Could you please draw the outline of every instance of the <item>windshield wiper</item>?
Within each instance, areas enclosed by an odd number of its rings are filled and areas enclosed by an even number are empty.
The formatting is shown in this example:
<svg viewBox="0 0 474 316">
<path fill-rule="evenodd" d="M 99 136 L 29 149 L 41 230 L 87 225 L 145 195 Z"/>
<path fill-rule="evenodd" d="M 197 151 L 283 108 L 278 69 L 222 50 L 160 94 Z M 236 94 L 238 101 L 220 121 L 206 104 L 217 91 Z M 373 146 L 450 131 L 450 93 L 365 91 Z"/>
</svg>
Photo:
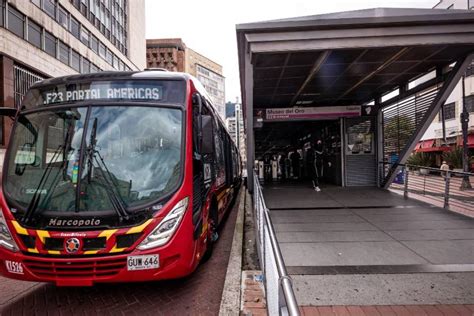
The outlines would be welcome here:
<svg viewBox="0 0 474 316">
<path fill-rule="evenodd" d="M 53 188 L 56 186 L 58 178 L 62 171 L 63 175 L 63 179 L 66 178 L 67 166 L 69 162 L 67 157 L 71 148 L 72 139 L 73 135 L 72 131 L 74 130 L 74 124 L 70 123 L 68 127 L 66 132 L 62 146 L 62 150 L 63 160 L 60 170 L 59 169 L 46 192 L 46 196 L 43 200 L 43 206 L 48 204 L 52 197 Z"/>
<path fill-rule="evenodd" d="M 123 219 L 128 220 L 129 218 L 129 213 L 126 208 L 122 199 L 121 195 L 115 190 L 118 190 L 112 174 L 107 167 L 102 156 L 100 154 L 96 149 L 97 139 L 96 140 L 97 128 L 97 118 L 94 118 L 93 126 L 91 132 L 90 140 L 90 144 L 87 150 L 88 162 L 88 181 L 90 184 L 92 177 L 92 172 L 94 161 L 96 162 L 99 170 L 100 170 L 102 177 L 105 181 L 105 185 L 103 187 L 106 191 L 108 197 L 111 202 L 113 207 L 117 214 L 121 223 Z M 97 155 L 100 159 L 100 163 L 97 157 Z"/>
<path fill-rule="evenodd" d="M 40 197 L 43 187 L 47 181 L 51 173 L 52 167 L 58 158 L 63 147 L 63 145 L 59 145 L 45 169 L 37 187 L 29 204 L 26 212 L 22 219 L 22 223 L 28 223 L 33 215 L 36 211 L 39 203 Z"/>
</svg>

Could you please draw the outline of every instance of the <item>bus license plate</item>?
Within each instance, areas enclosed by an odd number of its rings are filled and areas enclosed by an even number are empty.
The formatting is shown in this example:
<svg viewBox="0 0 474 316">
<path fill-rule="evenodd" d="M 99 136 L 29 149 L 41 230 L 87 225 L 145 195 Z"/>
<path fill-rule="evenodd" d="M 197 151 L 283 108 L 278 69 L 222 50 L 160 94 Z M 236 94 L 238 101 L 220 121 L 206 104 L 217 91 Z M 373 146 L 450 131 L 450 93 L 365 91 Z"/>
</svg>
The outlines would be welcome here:
<svg viewBox="0 0 474 316">
<path fill-rule="evenodd" d="M 128 256 L 127 261 L 127 270 L 129 271 L 144 270 L 151 269 L 155 269 L 159 268 L 159 255 L 142 255 L 138 256 Z"/>
</svg>

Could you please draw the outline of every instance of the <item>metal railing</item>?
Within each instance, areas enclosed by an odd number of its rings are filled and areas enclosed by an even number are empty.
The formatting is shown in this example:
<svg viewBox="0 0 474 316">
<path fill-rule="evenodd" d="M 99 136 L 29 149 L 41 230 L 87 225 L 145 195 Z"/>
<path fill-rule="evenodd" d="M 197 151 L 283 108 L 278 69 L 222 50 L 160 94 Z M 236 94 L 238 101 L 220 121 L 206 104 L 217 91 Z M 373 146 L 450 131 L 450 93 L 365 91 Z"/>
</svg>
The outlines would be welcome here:
<svg viewBox="0 0 474 316">
<path fill-rule="evenodd" d="M 36 82 L 43 80 L 45 78 L 25 68 L 15 64 L 14 67 L 14 99 L 15 105 L 18 109 L 24 96 L 27 92 L 30 87 Z"/>
<path fill-rule="evenodd" d="M 434 168 L 407 164 L 397 164 L 397 174 L 389 188 L 396 191 L 402 192 L 405 197 L 410 196 L 453 211 L 459 211 L 465 214 L 474 215 L 474 213 L 466 213 L 474 211 L 474 189 L 469 187 L 474 187 L 474 173 L 452 170 L 446 171 L 442 171 L 438 168 Z M 394 167 L 386 163 L 385 162 L 383 170 Z"/>
<path fill-rule="evenodd" d="M 264 278 L 265 292 L 267 303 L 268 315 L 283 315 L 298 316 L 300 315 L 298 306 L 292 286 L 292 281 L 286 270 L 284 262 L 276 237 L 271 219 L 263 197 L 261 185 L 256 174 L 254 174 L 254 209 L 256 218 L 257 238 L 257 247 L 261 266 Z"/>
</svg>

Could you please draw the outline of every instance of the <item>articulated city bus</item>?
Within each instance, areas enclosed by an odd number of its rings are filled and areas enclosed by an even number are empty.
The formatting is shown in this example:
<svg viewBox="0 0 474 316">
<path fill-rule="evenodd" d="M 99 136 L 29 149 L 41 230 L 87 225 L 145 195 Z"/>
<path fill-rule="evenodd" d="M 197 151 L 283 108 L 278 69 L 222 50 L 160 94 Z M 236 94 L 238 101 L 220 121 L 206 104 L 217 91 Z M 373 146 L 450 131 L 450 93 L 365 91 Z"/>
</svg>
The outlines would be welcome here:
<svg viewBox="0 0 474 316">
<path fill-rule="evenodd" d="M 15 119 L 3 166 L 3 180 L 0 197 L 0 271 L 5 277 L 33 281 L 53 282 L 61 286 L 88 286 L 100 282 L 143 281 L 183 277 L 193 272 L 201 261 L 211 255 L 213 242 L 217 239 L 217 228 L 238 190 L 241 170 L 238 151 L 213 107 L 204 89 L 195 78 L 186 74 L 157 71 L 139 72 L 111 72 L 71 76 L 45 80 L 32 86 L 26 95 L 20 109 L 0 108 L 1 114 Z"/>
</svg>

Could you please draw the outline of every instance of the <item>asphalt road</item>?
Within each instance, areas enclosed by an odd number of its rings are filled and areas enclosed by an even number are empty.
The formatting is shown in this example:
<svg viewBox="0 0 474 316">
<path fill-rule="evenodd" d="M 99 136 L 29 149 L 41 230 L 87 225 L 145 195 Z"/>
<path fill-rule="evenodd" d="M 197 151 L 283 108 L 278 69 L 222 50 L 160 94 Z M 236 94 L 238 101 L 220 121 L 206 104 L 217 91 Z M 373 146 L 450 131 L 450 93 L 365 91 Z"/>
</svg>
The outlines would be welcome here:
<svg viewBox="0 0 474 316">
<path fill-rule="evenodd" d="M 227 219 L 222 225 L 218 242 L 215 246 L 213 255 L 210 260 L 198 267 L 194 274 L 187 278 L 178 280 L 142 283 L 120 284 L 105 284 L 82 288 L 65 288 L 57 287 L 51 284 L 36 285 L 25 291 L 25 282 L 0 279 L 1 287 L 0 299 L 4 297 L 8 298 L 13 293 L 19 293 L 16 298 L 9 298 L 8 303 L 0 307 L 0 315 L 143 315 L 218 315 L 226 271 L 230 253 L 239 200 L 238 197 Z"/>
</svg>

